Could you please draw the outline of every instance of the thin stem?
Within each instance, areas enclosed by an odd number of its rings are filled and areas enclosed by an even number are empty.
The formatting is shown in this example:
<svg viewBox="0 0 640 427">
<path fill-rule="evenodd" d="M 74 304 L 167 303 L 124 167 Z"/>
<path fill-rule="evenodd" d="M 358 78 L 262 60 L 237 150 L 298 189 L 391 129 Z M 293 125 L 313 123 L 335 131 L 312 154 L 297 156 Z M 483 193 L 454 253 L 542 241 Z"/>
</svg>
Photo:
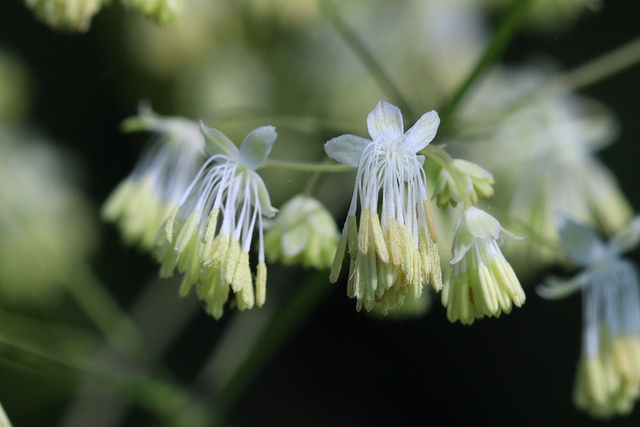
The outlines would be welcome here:
<svg viewBox="0 0 640 427">
<path fill-rule="evenodd" d="M 139 361 L 147 360 L 146 349 L 141 333 L 135 324 L 127 315 L 92 271 L 86 267 L 85 271 L 78 271 L 74 276 L 73 280 L 69 280 L 66 289 L 85 313 L 105 336 L 107 341 L 122 353 Z"/>
<path fill-rule="evenodd" d="M 433 146 L 428 146 L 419 153 L 428 157 L 434 161 L 447 171 L 452 178 L 461 197 L 465 209 L 473 206 L 466 192 L 458 174 L 451 166 L 450 163 L 452 159 L 450 155 L 440 148 Z M 442 153 L 446 153 L 444 157 Z"/>
<path fill-rule="evenodd" d="M 461 84 L 448 103 L 444 105 L 441 111 L 442 120 L 444 121 L 452 116 L 471 87 L 484 71 L 500 57 L 508 45 L 515 34 L 527 10 L 530 0 L 516 0 L 505 14 L 482 56 L 465 81 Z"/>
<path fill-rule="evenodd" d="M 337 11 L 330 0 L 318 0 L 324 14 L 327 18 L 334 26 L 343 39 L 363 64 L 373 78 L 381 88 L 400 108 L 408 119 L 413 122 L 417 119 L 409 103 L 394 84 L 364 44 Z"/>
<path fill-rule="evenodd" d="M 256 338 L 247 357 L 226 383 L 222 385 L 219 396 L 224 407 L 228 408 L 232 406 L 254 376 L 276 351 L 283 342 L 296 330 L 301 326 L 303 319 L 311 313 L 312 309 L 320 304 L 333 288 L 328 282 L 326 272 L 316 272 L 307 276 L 289 299 L 284 301 L 267 324 Z"/>
<path fill-rule="evenodd" d="M 640 37 L 639 37 L 614 50 L 587 62 L 577 67 L 570 71 L 560 75 L 552 80 L 552 84 L 560 86 L 566 89 L 575 90 L 598 82 L 614 74 L 622 71 L 640 62 Z"/>
<path fill-rule="evenodd" d="M 321 172 L 325 173 L 338 172 L 345 172 L 354 170 L 353 167 L 341 164 L 324 164 L 301 162 L 278 160 L 266 160 L 258 169 L 273 167 L 290 170 L 309 172 Z"/>
</svg>

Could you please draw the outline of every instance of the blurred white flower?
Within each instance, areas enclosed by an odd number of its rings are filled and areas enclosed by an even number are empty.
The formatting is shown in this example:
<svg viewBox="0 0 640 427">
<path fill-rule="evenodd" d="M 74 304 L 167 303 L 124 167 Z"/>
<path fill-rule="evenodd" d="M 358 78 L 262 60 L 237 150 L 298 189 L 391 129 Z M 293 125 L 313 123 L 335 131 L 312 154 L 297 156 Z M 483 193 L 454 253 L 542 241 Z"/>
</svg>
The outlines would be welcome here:
<svg viewBox="0 0 640 427">
<path fill-rule="evenodd" d="M 123 121 L 123 128 L 127 131 L 150 131 L 156 133 L 157 137 L 151 146 L 140 158 L 130 175 L 120 183 L 105 202 L 101 212 L 104 220 L 117 223 L 127 244 L 136 244 L 146 250 L 152 250 L 158 232 L 205 160 L 204 141 L 197 122 L 179 117 L 163 117 L 156 114 L 147 106 L 141 105 L 139 115 Z"/>
<path fill-rule="evenodd" d="M 24 129 L 8 128 L 0 125 L 0 237 L 0 300 L 5 303 L 36 303 L 50 304 L 60 293 L 62 284 L 69 282 L 79 272 L 84 272 L 96 243 L 96 227 L 91 206 L 73 182 L 73 172 L 78 170 L 78 165 L 47 141 Z"/>
<path fill-rule="evenodd" d="M 527 245 L 506 245 L 505 250 L 520 268 L 519 257 L 525 269 L 535 269 L 555 259 L 556 253 L 549 250 L 549 246 L 558 242 L 555 215 L 562 214 L 601 228 L 607 234 L 613 233 L 629 221 L 632 211 L 611 172 L 595 157 L 594 152 L 609 144 L 615 136 L 616 128 L 611 114 L 601 105 L 571 93 L 556 92 L 552 94 L 545 93 L 545 77 L 541 72 L 529 69 L 511 71 L 496 70 L 492 77 L 485 83 L 460 116 L 460 131 L 456 138 L 473 142 L 451 143 L 447 148 L 455 154 L 483 165 L 493 174 L 496 182 L 492 206 L 496 208 L 510 229 L 530 237 Z"/>
<path fill-rule="evenodd" d="M 125 7 L 138 11 L 148 18 L 159 24 L 165 25 L 173 23 L 181 18 L 184 11 L 184 4 L 185 0 L 120 0 Z"/>
<path fill-rule="evenodd" d="M 367 124 L 372 140 L 352 135 L 343 135 L 326 142 L 325 149 L 328 156 L 344 164 L 358 168 L 352 201 L 339 244 L 331 275 L 331 282 L 337 281 L 347 244 L 351 258 L 348 287 L 349 296 L 357 299 L 357 310 L 364 306 L 369 312 L 378 302 L 384 313 L 401 305 L 407 292 L 411 292 L 415 298 L 420 297 L 423 285 L 431 282 L 435 290 L 441 289 L 441 279 L 439 254 L 435 243 L 436 237 L 426 190 L 426 176 L 422 166 L 425 157 L 415 154 L 427 146 L 434 138 L 440 121 L 436 111 L 427 112 L 405 134 L 401 111 L 396 107 L 381 100 L 367 118 Z M 360 222 L 358 227 L 356 215 L 360 210 Z"/>
<path fill-rule="evenodd" d="M 574 389 L 574 404 L 596 418 L 609 418 L 615 415 L 623 415 L 632 412 L 635 401 L 640 397 L 640 284 L 636 267 L 620 256 L 625 252 L 636 247 L 640 241 L 640 216 L 636 218 L 612 237 L 608 244 L 604 243 L 591 228 L 562 216 L 559 227 L 562 247 L 570 259 L 585 270 L 567 281 L 552 276 L 546 280 L 546 285 L 538 287 L 539 295 L 549 299 L 564 297 L 578 290 L 582 290 L 583 306 L 583 324 L 582 351 L 578 365 L 576 383 Z"/>
</svg>

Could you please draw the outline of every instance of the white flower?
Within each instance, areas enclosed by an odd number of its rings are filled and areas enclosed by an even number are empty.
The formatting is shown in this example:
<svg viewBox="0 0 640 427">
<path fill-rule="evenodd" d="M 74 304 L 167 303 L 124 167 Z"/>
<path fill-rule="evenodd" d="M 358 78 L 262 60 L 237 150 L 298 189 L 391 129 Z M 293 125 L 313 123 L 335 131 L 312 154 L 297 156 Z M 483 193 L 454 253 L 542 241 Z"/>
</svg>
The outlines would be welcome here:
<svg viewBox="0 0 640 427">
<path fill-rule="evenodd" d="M 274 220 L 275 224 L 265 235 L 265 245 L 267 257 L 271 263 L 280 260 L 286 265 L 299 264 L 305 267 L 311 267 L 319 269 L 330 268 L 335 255 L 339 232 L 334 219 L 331 214 L 322 203 L 312 197 L 304 195 L 297 195 L 283 205 L 280 211 Z"/>
<path fill-rule="evenodd" d="M 184 297 L 195 282 L 199 298 L 206 302 L 207 311 L 217 319 L 223 315 L 223 307 L 228 298 L 230 287 L 237 296 L 236 304 L 240 310 L 253 307 L 254 303 L 261 307 L 264 302 L 266 293 L 266 270 L 263 233 L 263 216 L 272 217 L 278 212 L 271 205 L 269 194 L 262 179 L 255 171 L 268 157 L 277 135 L 273 126 L 260 127 L 249 133 L 239 149 L 224 135 L 218 131 L 201 125 L 201 129 L 206 141 L 206 149 L 211 156 L 203 166 L 166 222 L 166 235 L 162 240 L 158 258 L 162 265 L 160 275 L 164 277 L 169 276 L 177 265 L 179 272 L 186 272 L 179 292 Z M 255 293 L 249 261 L 249 256 L 254 230 L 257 226 L 259 237 L 259 249 Z"/>
<path fill-rule="evenodd" d="M 483 168 L 476 164 L 463 159 L 453 159 L 450 163 L 450 167 L 454 170 L 460 181 L 461 188 L 460 189 L 447 169 L 442 168 L 436 180 L 434 193 L 437 197 L 437 204 L 441 207 L 445 207 L 450 204 L 455 207 L 459 203 L 468 198 L 473 205 L 477 204 L 479 198 L 487 198 L 493 195 L 493 188 L 494 180 L 492 174 Z M 465 194 L 460 194 L 462 190 Z"/>
<path fill-rule="evenodd" d="M 582 352 L 578 366 L 576 383 L 574 387 L 574 401 L 577 407 L 598 418 L 609 418 L 615 415 L 630 413 L 640 394 L 640 287 L 636 267 L 628 261 L 621 258 L 622 253 L 636 246 L 640 240 L 640 217 L 636 217 L 629 225 L 615 234 L 608 244 L 604 243 L 591 228 L 563 217 L 559 226 L 562 246 L 571 260 L 586 269 L 573 278 L 565 281 L 555 278 L 547 279 L 547 284 L 538 288 L 538 292 L 545 298 L 559 298 L 581 289 L 583 300 L 583 319 Z"/>
<path fill-rule="evenodd" d="M 139 245 L 146 250 L 152 250 L 158 232 L 205 160 L 204 141 L 197 122 L 179 117 L 159 117 L 147 106 L 141 104 L 138 116 L 127 119 L 123 124 L 123 128 L 127 131 L 147 130 L 157 133 L 158 137 L 150 148 L 140 158 L 131 174 L 119 184 L 103 205 L 102 216 L 106 221 L 117 222 L 126 243 Z"/>
<path fill-rule="evenodd" d="M 513 240 L 522 240 L 503 228 L 494 217 L 475 207 L 469 207 L 462 214 L 456 226 L 452 251 L 453 256 L 444 275 L 444 285 L 442 295 L 442 303 L 447 309 L 448 318 L 452 322 L 458 320 L 465 324 L 471 324 L 477 318 L 488 316 L 499 317 L 502 312 L 509 313 L 513 304 L 519 307 L 525 302 L 525 294 L 517 277 L 498 246 L 502 239 L 501 234 Z"/>
<path fill-rule="evenodd" d="M 435 110 L 425 114 L 404 134 L 402 115 L 396 106 L 380 101 L 366 119 L 371 140 L 352 135 L 342 135 L 327 142 L 324 148 L 330 157 L 344 164 L 358 168 L 352 201 L 338 247 L 331 275 L 331 282 L 337 281 L 347 243 L 351 259 L 348 286 L 348 296 L 357 299 L 357 309 L 365 308 L 370 311 L 375 303 L 379 303 L 384 313 L 402 304 L 405 294 L 410 291 L 417 299 L 421 294 L 423 285 L 431 281 L 434 288 L 439 291 L 441 284 L 441 275 L 435 233 L 426 190 L 426 177 L 422 165 L 424 158 L 415 154 L 425 148 L 435 136 L 440 120 Z M 359 227 L 356 218 L 358 208 L 360 212 Z"/>
</svg>

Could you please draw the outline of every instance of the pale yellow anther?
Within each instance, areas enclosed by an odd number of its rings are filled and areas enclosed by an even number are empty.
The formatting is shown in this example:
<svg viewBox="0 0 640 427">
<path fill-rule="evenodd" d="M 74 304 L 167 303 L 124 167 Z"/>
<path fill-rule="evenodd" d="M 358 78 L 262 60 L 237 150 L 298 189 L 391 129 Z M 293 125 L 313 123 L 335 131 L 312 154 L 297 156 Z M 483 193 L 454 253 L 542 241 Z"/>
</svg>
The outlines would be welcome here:
<svg viewBox="0 0 640 427">
<path fill-rule="evenodd" d="M 389 256 L 387 248 L 377 212 L 373 212 L 371 216 L 371 230 L 373 237 L 377 255 L 383 263 L 389 263 Z"/>
<path fill-rule="evenodd" d="M 199 270 L 200 259 L 198 255 L 198 250 L 200 245 L 200 241 L 198 235 L 196 231 L 194 231 L 183 252 L 179 254 L 180 256 L 178 264 L 178 271 L 183 274 L 188 268 L 195 267 L 196 270 Z"/>
<path fill-rule="evenodd" d="M 437 237 L 436 228 L 431 208 L 429 201 L 426 199 L 422 201 L 424 210 L 426 215 L 428 229 L 430 238 L 433 243 L 437 243 Z"/>
<path fill-rule="evenodd" d="M 232 286 L 233 291 L 237 293 L 241 290 L 240 284 L 233 283 L 233 280 L 240 255 L 241 251 L 240 245 L 238 241 L 231 239 L 229 243 L 229 247 L 226 259 L 223 265 L 224 277 L 225 283 L 233 285 Z"/>
<path fill-rule="evenodd" d="M 490 316 L 495 314 L 499 309 L 496 292 L 496 288 L 497 284 L 486 265 L 482 265 L 478 267 L 478 274 L 484 301 L 487 310 L 485 313 Z"/>
<path fill-rule="evenodd" d="M 443 286 L 442 278 L 441 265 L 440 258 L 437 246 L 435 242 L 431 242 L 429 251 L 431 262 L 431 272 L 430 276 L 433 289 L 437 292 L 441 290 Z"/>
<path fill-rule="evenodd" d="M 133 184 L 128 178 L 120 183 L 106 201 L 101 210 L 101 217 L 107 221 L 116 221 L 126 210 L 129 205 L 130 205 L 134 190 Z"/>
<path fill-rule="evenodd" d="M 249 264 L 249 254 L 246 252 L 241 252 L 237 258 L 237 260 L 232 279 L 232 287 L 236 293 L 236 288 L 244 289 L 247 281 L 251 282 L 251 272 Z"/>
<path fill-rule="evenodd" d="M 394 217 L 389 220 L 388 238 L 387 240 L 389 243 L 390 260 L 394 265 L 398 266 L 402 264 L 402 239 L 399 231 L 397 222 Z"/>
<path fill-rule="evenodd" d="M 161 257 L 159 261 L 161 264 L 159 275 L 160 278 L 167 278 L 172 276 L 173 272 L 178 261 L 179 256 L 171 247 L 167 247 Z"/>
<path fill-rule="evenodd" d="M 175 244 L 174 250 L 179 254 L 183 252 L 191 239 L 193 235 L 197 233 L 197 228 L 199 223 L 200 217 L 199 213 L 193 211 L 189 216 L 187 220 L 182 227 L 176 239 Z"/>
<path fill-rule="evenodd" d="M 265 302 L 266 298 L 266 290 L 267 270 L 266 263 L 262 262 L 258 264 L 257 268 L 256 281 L 256 303 L 258 307 L 262 307 Z"/>
<path fill-rule="evenodd" d="M 357 252 L 358 240 L 358 233 L 357 222 L 356 217 L 352 215 L 348 219 L 348 224 L 347 228 L 348 232 L 348 245 L 349 251 L 351 258 L 355 258 Z"/>
<path fill-rule="evenodd" d="M 337 249 L 334 258 L 331 270 L 330 277 L 330 283 L 334 283 L 338 280 L 341 270 L 346 249 L 347 241 L 347 234 L 342 234 L 338 242 Z"/>
<path fill-rule="evenodd" d="M 370 215 L 371 213 L 369 209 L 366 208 L 362 210 L 360 222 L 360 228 L 358 232 L 358 249 L 363 255 L 368 253 L 369 247 L 369 237 Z"/>
<path fill-rule="evenodd" d="M 169 243 L 173 243 L 174 231 L 174 225 L 176 217 L 179 211 L 179 206 L 177 206 L 172 209 L 166 221 L 165 230 L 166 237 Z"/>
<path fill-rule="evenodd" d="M 209 213 L 206 224 L 203 237 L 202 242 L 206 243 L 213 240 L 216 231 L 219 213 L 219 209 L 214 209 Z"/>
<path fill-rule="evenodd" d="M 223 264 L 226 260 L 229 247 L 229 234 L 219 234 L 214 238 L 213 243 L 210 250 L 206 250 L 205 256 L 202 261 L 204 267 L 212 266 L 221 269 Z"/>
</svg>

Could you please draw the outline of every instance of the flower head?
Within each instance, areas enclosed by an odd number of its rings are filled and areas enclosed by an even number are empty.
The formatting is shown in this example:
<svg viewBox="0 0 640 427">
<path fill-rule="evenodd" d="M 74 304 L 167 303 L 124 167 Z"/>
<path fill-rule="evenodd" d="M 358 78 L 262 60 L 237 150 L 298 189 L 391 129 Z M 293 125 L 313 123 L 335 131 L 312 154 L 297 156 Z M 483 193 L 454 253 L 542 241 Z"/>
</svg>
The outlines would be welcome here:
<svg viewBox="0 0 640 427">
<path fill-rule="evenodd" d="M 152 250 L 158 232 L 203 163 L 205 158 L 204 141 L 197 122 L 179 117 L 159 117 L 149 107 L 142 105 L 138 116 L 123 121 L 123 128 L 127 131 L 148 130 L 160 135 L 147 152 L 142 155 L 131 174 L 119 184 L 106 201 L 102 209 L 102 216 L 106 221 L 117 222 L 126 242 L 139 245 L 146 250 Z"/>
<path fill-rule="evenodd" d="M 357 299 L 357 309 L 365 308 L 370 311 L 377 302 L 384 313 L 401 305 L 405 295 L 409 290 L 417 299 L 421 294 L 423 285 L 431 282 L 434 288 L 440 290 L 441 278 L 439 255 L 435 243 L 436 237 L 426 190 L 426 177 L 422 165 L 424 158 L 415 154 L 425 148 L 435 136 L 439 123 L 438 114 L 434 111 L 425 114 L 405 134 L 401 111 L 396 107 L 381 100 L 367 118 L 367 124 L 371 140 L 352 135 L 342 135 L 327 142 L 324 148 L 330 157 L 344 164 L 358 168 L 352 201 L 336 254 L 331 275 L 331 282 L 336 282 L 347 245 L 351 256 L 348 289 L 349 296 Z M 359 223 L 356 217 L 358 210 L 360 214 Z"/>
<path fill-rule="evenodd" d="M 319 269 L 330 268 L 335 254 L 339 233 L 333 217 L 319 201 L 309 196 L 303 195 L 297 195 L 282 206 L 281 210 L 274 219 L 275 225 L 265 234 L 265 247 L 267 257 L 271 263 L 280 260 L 287 265 L 300 264 L 304 267 L 311 267 Z"/>
<path fill-rule="evenodd" d="M 513 305 L 520 307 L 525 301 L 525 295 L 520 283 L 512 268 L 503 255 L 499 247 L 503 235 L 514 240 L 522 239 L 504 229 L 494 217 L 475 207 L 469 207 L 464 211 L 459 219 L 454 233 L 453 256 L 444 275 L 444 285 L 442 295 L 442 303 L 447 309 L 448 318 L 452 322 L 458 320 L 465 324 L 471 324 L 477 318 L 488 316 L 498 317 L 502 312 L 509 313 Z"/>
<path fill-rule="evenodd" d="M 559 227 L 562 246 L 570 259 L 585 270 L 573 278 L 565 281 L 555 278 L 548 279 L 546 286 L 538 287 L 538 292 L 545 298 L 559 298 L 582 288 L 583 306 L 583 322 L 582 351 L 578 365 L 576 382 L 574 388 L 574 404 L 596 418 L 609 418 L 614 415 L 627 414 L 632 411 L 634 403 L 640 396 L 640 284 L 635 266 L 628 261 L 621 258 L 622 253 L 637 245 L 640 240 L 640 217 L 636 217 L 629 225 L 614 235 L 609 244 L 605 244 L 591 228 L 566 218 L 562 218 Z"/>
<path fill-rule="evenodd" d="M 206 303 L 207 312 L 218 318 L 222 316 L 224 303 L 228 300 L 230 286 L 237 297 L 235 302 L 240 310 L 264 304 L 266 289 L 266 270 L 263 234 L 263 217 L 273 217 L 277 211 L 271 205 L 269 194 L 262 179 L 255 171 L 268 157 L 277 135 L 273 126 L 260 127 L 249 133 L 239 149 L 224 135 L 218 131 L 201 125 L 201 130 L 206 140 L 206 149 L 211 156 L 205 163 L 167 220 L 165 228 L 166 233 L 161 237 L 158 258 L 162 265 L 160 275 L 164 277 L 171 275 L 176 266 L 181 273 L 185 273 L 180 290 L 182 296 L 186 295 L 195 282 L 198 297 Z M 259 237 L 259 249 L 255 293 L 249 261 L 249 256 L 254 230 L 257 226 Z"/>
</svg>

